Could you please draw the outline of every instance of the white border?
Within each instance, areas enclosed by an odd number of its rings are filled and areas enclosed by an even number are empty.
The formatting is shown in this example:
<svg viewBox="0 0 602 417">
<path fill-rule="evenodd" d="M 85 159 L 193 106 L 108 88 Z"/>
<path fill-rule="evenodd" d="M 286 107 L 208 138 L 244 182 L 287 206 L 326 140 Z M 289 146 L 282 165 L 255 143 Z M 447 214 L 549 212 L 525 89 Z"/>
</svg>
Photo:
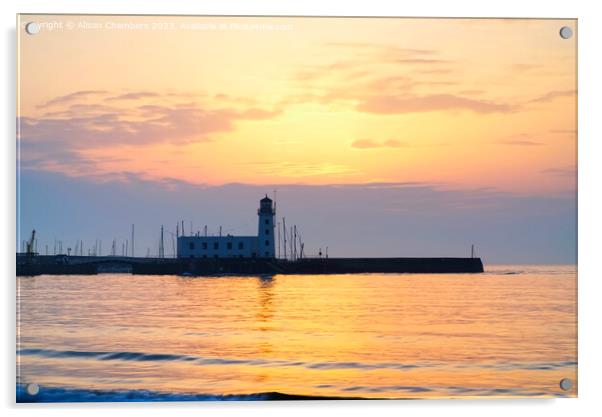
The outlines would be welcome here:
<svg viewBox="0 0 602 417">
<path fill-rule="evenodd" d="M 0 396 L 8 414 L 62 416 L 80 415 L 101 416 L 109 410 L 118 409 L 130 415 L 153 416 L 176 412 L 181 415 L 206 414 L 234 415 L 242 412 L 251 416 L 267 416 L 345 413 L 350 416 L 368 414 L 399 415 L 401 411 L 417 415 L 505 416 L 509 414 L 543 413 L 547 416 L 592 415 L 602 410 L 597 400 L 602 376 L 600 367 L 602 316 L 601 268 L 599 264 L 602 234 L 600 217 L 602 213 L 601 195 L 602 135 L 599 121 L 602 111 L 596 104 L 602 94 L 601 83 L 602 71 L 599 41 L 602 37 L 602 18 L 595 1 L 557 0 L 530 2 L 523 0 L 506 0 L 495 2 L 459 0 L 449 1 L 386 1 L 382 0 L 329 2 L 322 0 L 286 1 L 280 0 L 198 0 L 130 1 L 100 0 L 55 0 L 51 2 L 40 0 L 22 0 L 17 4 L 3 2 L 1 15 L 3 34 L 1 65 L 4 97 L 0 102 L 0 116 L 5 127 L 2 142 L 3 170 L 0 185 L 3 198 L 0 254 L 4 272 L 1 277 L 3 283 L 2 358 L 5 371 L 1 379 Z M 552 17 L 579 18 L 579 398 L 551 400 L 437 400 L 429 401 L 234 403 L 49 405 L 14 405 L 15 375 L 14 239 L 15 225 L 15 17 L 17 12 L 26 13 L 209 14 L 262 15 L 304 15 L 470 17 Z"/>
</svg>

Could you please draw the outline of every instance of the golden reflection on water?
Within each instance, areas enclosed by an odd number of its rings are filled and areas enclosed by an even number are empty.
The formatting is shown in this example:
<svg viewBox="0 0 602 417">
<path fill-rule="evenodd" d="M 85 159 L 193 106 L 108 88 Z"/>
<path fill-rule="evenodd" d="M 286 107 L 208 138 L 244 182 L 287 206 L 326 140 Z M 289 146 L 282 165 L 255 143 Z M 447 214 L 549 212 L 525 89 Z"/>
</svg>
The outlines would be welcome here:
<svg viewBox="0 0 602 417">
<path fill-rule="evenodd" d="M 187 278 L 174 276 L 140 276 L 122 275 L 21 277 L 18 281 L 18 305 L 20 313 L 18 371 L 20 381 L 49 386 L 89 389 L 150 390 L 171 393 L 237 394 L 272 392 L 306 395 L 389 398 L 551 396 L 576 395 L 576 386 L 566 394 L 557 385 L 565 376 L 576 381 L 576 268 L 553 266 L 531 267 L 501 267 L 484 274 L 411 275 L 379 274 L 316 276 L 226 277 Z M 506 276 L 507 271 L 522 272 Z"/>
</svg>

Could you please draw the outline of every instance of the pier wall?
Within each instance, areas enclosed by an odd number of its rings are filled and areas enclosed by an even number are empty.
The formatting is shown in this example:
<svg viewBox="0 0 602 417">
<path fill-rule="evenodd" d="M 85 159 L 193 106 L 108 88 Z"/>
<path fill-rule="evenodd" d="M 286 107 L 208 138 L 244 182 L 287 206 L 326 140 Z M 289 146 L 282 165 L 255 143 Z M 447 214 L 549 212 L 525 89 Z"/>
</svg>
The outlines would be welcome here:
<svg viewBox="0 0 602 417">
<path fill-rule="evenodd" d="M 206 258 L 208 259 L 182 259 L 178 264 L 166 265 L 156 268 L 150 264 L 142 264 L 134 266 L 133 273 L 152 274 L 155 270 L 157 274 L 166 271 L 176 274 L 205 275 L 228 274 L 334 274 L 361 273 L 479 273 L 484 271 L 482 262 L 480 258 L 336 258 L 304 259 L 293 261 L 266 259 Z"/>
<path fill-rule="evenodd" d="M 360 273 L 478 273 L 483 272 L 483 265 L 480 258 L 313 258 L 294 261 L 260 258 L 199 258 L 167 259 L 115 257 L 94 257 L 36 256 L 29 258 L 17 257 L 17 275 L 63 274 L 89 274 L 119 272 L 123 273 L 161 275 L 228 275 L 237 274 L 246 275 L 269 274 L 337 274 Z"/>
</svg>

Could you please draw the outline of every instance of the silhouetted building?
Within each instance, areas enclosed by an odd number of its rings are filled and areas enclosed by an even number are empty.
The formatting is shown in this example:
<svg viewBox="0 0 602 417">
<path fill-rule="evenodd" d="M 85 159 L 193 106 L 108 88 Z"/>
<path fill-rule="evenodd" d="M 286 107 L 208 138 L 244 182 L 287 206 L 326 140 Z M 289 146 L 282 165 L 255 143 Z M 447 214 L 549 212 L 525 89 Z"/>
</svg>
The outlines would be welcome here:
<svg viewBox="0 0 602 417">
<path fill-rule="evenodd" d="M 263 258 L 275 258 L 274 221 L 275 211 L 272 200 L 266 195 L 260 202 L 260 206 L 258 210 L 258 232 L 257 236 L 234 236 L 230 235 L 222 236 L 179 236 L 177 240 L 177 252 L 178 258 L 252 258 L 256 257 Z"/>
</svg>

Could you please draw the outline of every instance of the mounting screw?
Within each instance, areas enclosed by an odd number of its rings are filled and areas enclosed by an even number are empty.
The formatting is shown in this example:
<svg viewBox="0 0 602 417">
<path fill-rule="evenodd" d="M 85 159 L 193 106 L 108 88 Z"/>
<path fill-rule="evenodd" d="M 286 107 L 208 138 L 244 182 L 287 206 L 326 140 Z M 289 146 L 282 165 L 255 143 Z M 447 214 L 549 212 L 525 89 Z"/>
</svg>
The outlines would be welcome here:
<svg viewBox="0 0 602 417">
<path fill-rule="evenodd" d="M 564 391 L 568 391 L 572 388 L 573 384 L 572 380 L 568 378 L 564 378 L 560 380 L 559 384 L 560 388 Z"/>
<path fill-rule="evenodd" d="M 30 35 L 34 35 L 40 32 L 40 25 L 34 22 L 30 22 L 25 25 L 25 31 Z"/>
<path fill-rule="evenodd" d="M 40 389 L 38 385 L 34 383 L 27 384 L 26 391 L 29 395 L 34 396 L 38 394 L 40 390 Z"/>
<path fill-rule="evenodd" d="M 567 39 L 571 38 L 573 34 L 573 30 L 569 27 L 567 26 L 565 26 L 560 29 L 559 33 L 562 39 Z"/>
</svg>

